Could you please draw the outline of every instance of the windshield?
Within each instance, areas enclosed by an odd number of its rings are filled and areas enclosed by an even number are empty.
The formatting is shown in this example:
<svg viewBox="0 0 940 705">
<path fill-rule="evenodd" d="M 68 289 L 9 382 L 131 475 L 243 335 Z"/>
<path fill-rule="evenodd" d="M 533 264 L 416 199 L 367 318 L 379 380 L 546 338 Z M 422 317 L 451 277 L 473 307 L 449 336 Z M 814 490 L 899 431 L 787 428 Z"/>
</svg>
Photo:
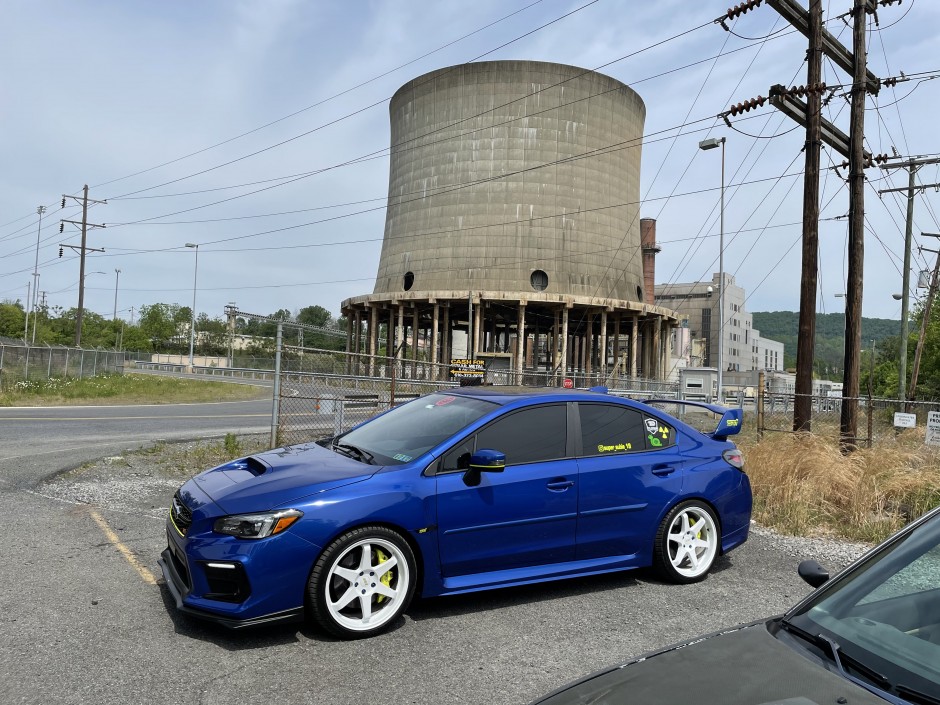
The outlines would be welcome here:
<svg viewBox="0 0 940 705">
<path fill-rule="evenodd" d="M 792 623 L 812 634 L 822 634 L 837 642 L 841 651 L 883 677 L 890 690 L 907 698 L 912 691 L 940 699 L 940 515 L 935 515 L 900 541 L 870 560 L 860 569 L 821 593 L 820 597 L 806 605 L 789 619 Z"/>
<path fill-rule="evenodd" d="M 373 420 L 334 439 L 334 445 L 350 446 L 373 456 L 376 464 L 389 465 L 409 462 L 447 439 L 471 423 L 497 408 L 496 404 L 478 399 L 440 393 L 435 393 L 404 404 Z"/>
</svg>

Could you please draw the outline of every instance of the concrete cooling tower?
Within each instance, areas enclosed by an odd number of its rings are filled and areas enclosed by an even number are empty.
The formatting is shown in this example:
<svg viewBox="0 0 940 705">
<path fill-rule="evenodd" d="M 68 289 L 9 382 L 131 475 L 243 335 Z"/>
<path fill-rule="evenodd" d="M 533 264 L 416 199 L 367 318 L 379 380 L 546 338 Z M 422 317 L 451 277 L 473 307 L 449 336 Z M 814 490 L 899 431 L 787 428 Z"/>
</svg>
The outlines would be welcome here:
<svg viewBox="0 0 940 705">
<path fill-rule="evenodd" d="M 645 108 L 642 99 L 628 86 L 608 76 L 571 66 L 533 61 L 493 61 L 444 68 L 413 79 L 398 90 L 390 102 L 391 137 L 388 203 L 383 245 L 373 293 L 342 302 L 350 324 L 350 349 L 377 355 L 379 324 L 387 323 L 388 342 L 405 341 L 412 358 L 445 363 L 452 357 L 494 358 L 516 372 L 543 370 L 563 375 L 573 372 L 604 374 L 620 362 L 620 372 L 660 377 L 666 365 L 664 337 L 676 319 L 650 302 L 656 223 L 645 224 L 641 243 L 640 164 Z"/>
</svg>

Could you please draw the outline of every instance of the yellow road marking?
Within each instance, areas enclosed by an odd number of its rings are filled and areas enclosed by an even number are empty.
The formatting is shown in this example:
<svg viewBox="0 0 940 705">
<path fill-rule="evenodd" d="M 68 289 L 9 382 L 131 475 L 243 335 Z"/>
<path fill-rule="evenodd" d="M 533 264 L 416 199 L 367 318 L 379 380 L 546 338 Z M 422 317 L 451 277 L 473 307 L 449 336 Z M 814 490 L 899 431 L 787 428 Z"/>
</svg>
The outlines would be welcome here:
<svg viewBox="0 0 940 705">
<path fill-rule="evenodd" d="M 130 549 L 125 545 L 111 528 L 103 517 L 96 510 L 90 510 L 91 516 L 101 529 L 107 538 L 131 565 L 146 583 L 152 585 L 156 585 L 156 580 L 152 572 L 140 562 Z"/>
</svg>

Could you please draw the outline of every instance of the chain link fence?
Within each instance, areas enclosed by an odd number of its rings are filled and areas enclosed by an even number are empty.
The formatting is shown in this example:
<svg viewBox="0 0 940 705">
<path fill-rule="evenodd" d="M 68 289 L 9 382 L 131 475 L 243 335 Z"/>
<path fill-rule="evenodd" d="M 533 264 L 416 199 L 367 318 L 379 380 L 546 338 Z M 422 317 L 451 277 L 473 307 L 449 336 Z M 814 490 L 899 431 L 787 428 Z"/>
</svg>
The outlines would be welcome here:
<svg viewBox="0 0 940 705">
<path fill-rule="evenodd" d="M 5 389 L 19 382 L 46 380 L 52 378 L 84 378 L 106 373 L 122 373 L 124 368 L 124 353 L 111 350 L 89 349 L 61 347 L 14 345 L 0 343 L 0 388 Z"/>
<path fill-rule="evenodd" d="M 856 442 L 871 448 L 872 443 L 897 434 L 901 430 L 894 426 L 894 413 L 902 412 L 914 415 L 917 427 L 925 427 L 929 411 L 940 411 L 940 402 L 930 401 L 905 401 L 889 399 L 861 397 L 856 399 L 858 406 L 858 430 Z M 765 393 L 757 397 L 755 420 L 759 437 L 768 432 L 793 432 L 794 405 L 799 395 L 788 393 Z M 826 437 L 839 438 L 842 408 L 845 399 L 840 396 L 829 396 L 811 395 L 812 420 L 811 429 L 814 434 Z"/>
<path fill-rule="evenodd" d="M 275 399 L 271 441 L 273 445 L 287 445 L 338 434 L 396 405 L 434 391 L 469 384 L 471 380 L 454 378 L 452 365 L 425 361 L 282 345 L 275 385 Z M 574 373 L 567 375 L 574 387 L 608 386 L 613 394 L 635 398 L 676 398 L 678 384 L 620 376 Z M 562 386 L 562 376 L 545 371 L 525 370 L 521 373 L 488 368 L 471 382 L 497 386 Z"/>
</svg>

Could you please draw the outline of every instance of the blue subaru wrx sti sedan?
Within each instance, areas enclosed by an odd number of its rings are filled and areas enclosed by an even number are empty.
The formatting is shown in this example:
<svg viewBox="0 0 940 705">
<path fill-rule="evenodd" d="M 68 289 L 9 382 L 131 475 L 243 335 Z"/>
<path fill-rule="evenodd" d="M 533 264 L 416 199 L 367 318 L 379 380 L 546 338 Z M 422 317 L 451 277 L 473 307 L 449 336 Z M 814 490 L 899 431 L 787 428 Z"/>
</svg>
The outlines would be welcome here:
<svg viewBox="0 0 940 705">
<path fill-rule="evenodd" d="M 469 387 L 432 393 L 393 409 L 341 435 L 314 443 L 277 449 L 220 465 L 186 482 L 175 495 L 167 522 L 168 545 L 159 562 L 179 610 L 235 628 L 309 616 L 332 634 L 345 638 L 371 636 L 393 625 L 415 595 L 438 596 L 651 566 L 672 582 L 688 583 L 704 579 L 718 555 L 743 543 L 748 535 L 752 498 L 740 451 L 726 438 L 741 429 L 741 410 L 678 401 L 680 418 L 718 417 L 716 428 L 707 434 L 653 406 L 609 395 L 603 388 L 589 391 L 499 387 Z"/>
</svg>

